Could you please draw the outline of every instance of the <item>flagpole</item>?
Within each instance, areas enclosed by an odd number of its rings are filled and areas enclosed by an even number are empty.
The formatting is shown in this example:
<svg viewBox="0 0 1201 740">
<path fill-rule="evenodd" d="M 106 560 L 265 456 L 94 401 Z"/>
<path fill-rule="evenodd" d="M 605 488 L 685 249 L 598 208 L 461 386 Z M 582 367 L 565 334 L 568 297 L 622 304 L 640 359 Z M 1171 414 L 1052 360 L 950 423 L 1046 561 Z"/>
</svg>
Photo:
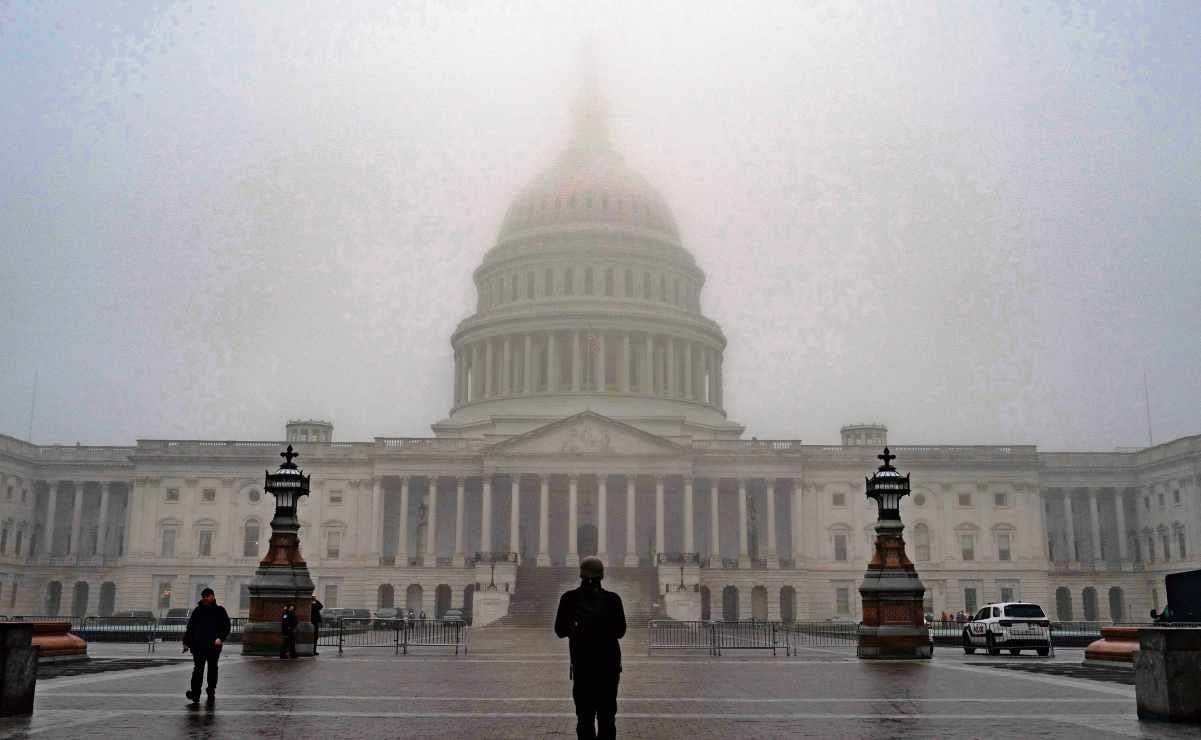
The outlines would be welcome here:
<svg viewBox="0 0 1201 740">
<path fill-rule="evenodd" d="M 31 405 L 28 422 L 26 441 L 32 443 L 32 434 L 36 405 L 38 382 L 38 373 L 35 369 L 35 374 L 31 401 Z"/>
<path fill-rule="evenodd" d="M 1149 398 L 1149 388 L 1146 369 L 1144 371 L 1144 393 L 1146 420 L 1148 436 L 1148 446 L 1154 446 L 1153 440 Z"/>
</svg>

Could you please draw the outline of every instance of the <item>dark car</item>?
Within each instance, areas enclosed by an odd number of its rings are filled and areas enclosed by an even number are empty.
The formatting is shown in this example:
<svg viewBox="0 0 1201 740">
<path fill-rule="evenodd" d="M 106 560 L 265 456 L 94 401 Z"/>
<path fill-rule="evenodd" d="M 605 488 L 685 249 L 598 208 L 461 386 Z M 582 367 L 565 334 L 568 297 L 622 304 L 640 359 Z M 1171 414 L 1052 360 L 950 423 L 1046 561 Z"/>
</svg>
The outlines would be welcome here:
<svg viewBox="0 0 1201 740">
<path fill-rule="evenodd" d="M 186 608 L 170 608 L 160 621 L 160 624 L 169 625 L 186 625 L 192 609 Z"/>
<path fill-rule="evenodd" d="M 157 619 L 152 611 L 148 610 L 127 610 L 114 612 L 108 619 L 117 624 L 128 623 L 132 624 L 137 623 L 155 623 Z"/>
</svg>

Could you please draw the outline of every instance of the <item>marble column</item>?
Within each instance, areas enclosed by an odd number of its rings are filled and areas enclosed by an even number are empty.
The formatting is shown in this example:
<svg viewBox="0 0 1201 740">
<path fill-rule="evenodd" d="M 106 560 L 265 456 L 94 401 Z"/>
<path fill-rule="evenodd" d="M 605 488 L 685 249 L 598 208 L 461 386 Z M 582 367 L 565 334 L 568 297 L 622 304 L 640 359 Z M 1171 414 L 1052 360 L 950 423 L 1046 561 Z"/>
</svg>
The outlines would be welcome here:
<svg viewBox="0 0 1201 740">
<path fill-rule="evenodd" d="M 685 398 L 689 399 L 693 398 L 693 364 L 692 347 L 690 342 L 684 342 L 683 350 L 684 354 L 684 385 L 683 394 Z"/>
<path fill-rule="evenodd" d="M 547 390 L 551 392 L 558 392 L 560 385 L 560 365 L 558 353 L 558 348 L 557 335 L 553 332 L 548 332 L 546 336 L 546 351 L 547 365 L 546 369 L 547 385 Z"/>
<path fill-rule="evenodd" d="M 582 369 L 581 358 L 580 335 L 579 330 L 572 333 L 572 391 L 577 392 L 581 390 L 582 384 Z"/>
<path fill-rule="evenodd" d="M 479 342 L 474 342 L 471 347 L 471 363 L 468 401 L 477 401 L 482 394 L 483 384 L 483 375 L 481 371 L 481 354 Z"/>
<path fill-rule="evenodd" d="M 492 479 L 490 475 L 485 475 L 482 480 L 481 513 L 481 552 L 486 554 L 492 551 Z"/>
<path fill-rule="evenodd" d="M 532 394 L 534 391 L 533 353 L 533 336 L 527 332 L 524 337 L 524 351 L 522 371 L 523 385 L 525 394 Z"/>
<path fill-rule="evenodd" d="M 537 565 L 542 567 L 550 566 L 549 549 L 549 475 L 544 474 L 539 477 L 540 485 L 539 536 L 539 549 L 537 557 Z"/>
<path fill-rule="evenodd" d="M 666 340 L 666 361 L 665 372 L 666 380 L 665 387 L 666 395 L 673 397 L 678 396 L 675 344 L 675 339 L 669 336 Z"/>
<path fill-rule="evenodd" d="M 619 355 L 618 380 L 619 390 L 624 393 L 630 392 L 630 368 L 631 340 L 628 332 L 621 335 L 621 349 Z"/>
<path fill-rule="evenodd" d="M 658 474 L 655 477 L 656 481 L 655 506 L 656 517 L 655 526 L 655 549 L 656 553 L 653 562 L 657 564 L 658 556 L 663 554 L 665 545 L 664 489 L 664 484 L 665 476 Z"/>
<path fill-rule="evenodd" d="M 1125 509 L 1124 503 L 1125 498 L 1121 490 L 1115 489 L 1114 497 L 1118 540 L 1118 549 L 1120 561 L 1125 562 L 1128 558 L 1128 535 L 1126 530 Z"/>
<path fill-rule="evenodd" d="M 1077 561 L 1075 540 L 1074 523 L 1072 505 L 1072 494 L 1071 489 L 1064 490 L 1064 503 L 1066 534 L 1067 560 L 1072 561 Z"/>
<path fill-rule="evenodd" d="M 695 553 L 694 530 L 693 494 L 694 492 L 694 479 L 690 476 L 684 477 L 684 549 L 685 553 Z"/>
<path fill-rule="evenodd" d="M 767 531 L 766 554 L 767 569 L 779 569 L 779 561 L 777 549 L 775 498 L 775 478 L 768 478 L 766 482 L 766 523 Z"/>
<path fill-rule="evenodd" d="M 520 554 L 520 474 L 511 474 L 511 490 L 509 551 Z"/>
<path fill-rule="evenodd" d="M 513 394 L 514 379 L 513 374 L 513 355 L 511 345 L 511 336 L 504 336 L 502 344 L 502 354 L 501 381 L 499 395 L 506 396 Z"/>
<path fill-rule="evenodd" d="M 370 558 L 370 565 L 379 565 L 382 553 L 382 546 L 385 520 L 383 506 L 382 477 L 372 477 L 372 540 Z"/>
<path fill-rule="evenodd" d="M 597 348 L 594 359 L 594 385 L 595 389 L 602 392 L 607 390 L 606 375 L 605 376 L 606 362 L 606 346 L 605 333 L 598 331 L 595 334 L 597 344 Z"/>
<path fill-rule="evenodd" d="M 107 536 L 108 516 L 112 483 L 110 482 L 103 482 L 101 492 L 100 507 L 98 515 L 96 549 L 95 554 L 104 557 L 107 553 Z"/>
<path fill-rule="evenodd" d="M 608 559 L 607 542 L 607 474 L 602 473 L 597 476 L 598 520 L 597 528 L 598 534 L 597 555 L 606 563 Z"/>
<path fill-rule="evenodd" d="M 654 340 L 652 335 L 647 334 L 645 338 L 645 352 L 644 361 L 643 392 L 647 394 L 653 394 L 655 389 L 654 376 Z"/>
<path fill-rule="evenodd" d="M 578 541 L 578 474 L 569 474 L 569 514 L 568 551 L 566 559 L 566 566 L 579 566 Z"/>
<path fill-rule="evenodd" d="M 409 482 L 409 476 L 400 476 L 401 488 L 398 537 L 395 558 L 395 565 L 404 567 L 409 565 L 408 537 Z"/>
<path fill-rule="evenodd" d="M 1090 555 L 1094 563 L 1099 563 L 1103 561 L 1102 545 L 1100 533 L 1098 503 L 1096 493 L 1096 489 L 1089 489 L 1090 517 L 1091 542 Z"/>
<path fill-rule="evenodd" d="M 799 568 L 803 557 L 802 542 L 802 515 L 803 495 L 802 483 L 800 479 L 792 479 L 792 492 L 790 512 L 792 557 L 794 562 L 794 568 Z"/>
<path fill-rule="evenodd" d="M 624 563 L 626 567 L 637 567 L 639 563 L 636 546 L 636 474 L 630 473 L 626 476 L 626 553 Z"/>
<path fill-rule="evenodd" d="M 455 547 L 453 559 L 454 565 L 461 567 L 466 566 L 466 554 L 464 548 L 465 499 L 465 477 L 459 475 L 456 479 L 456 508 L 455 531 Z"/>
<path fill-rule="evenodd" d="M 493 382 L 494 374 L 493 343 L 491 339 L 485 340 L 485 348 L 484 353 L 485 357 L 484 380 L 484 397 L 492 397 L 496 392 Z"/>
<path fill-rule="evenodd" d="M 439 476 L 429 476 L 428 481 L 428 494 L 427 529 L 423 562 L 424 567 L 435 567 L 437 563 L 437 499 Z"/>
<path fill-rule="evenodd" d="M 739 568 L 749 568 L 751 564 L 749 556 L 748 539 L 748 527 L 746 489 L 747 480 L 741 478 L 737 480 L 738 488 L 738 507 L 739 529 L 739 547 L 738 564 Z"/>
<path fill-rule="evenodd" d="M 75 481 L 72 519 L 69 546 L 69 554 L 77 557 L 80 553 L 82 507 L 85 485 L 83 481 Z"/>
<path fill-rule="evenodd" d="M 714 478 L 709 480 L 710 506 L 710 551 L 711 559 L 716 562 L 716 567 L 721 568 L 722 558 L 720 546 L 720 513 L 719 504 L 720 478 Z"/>
</svg>

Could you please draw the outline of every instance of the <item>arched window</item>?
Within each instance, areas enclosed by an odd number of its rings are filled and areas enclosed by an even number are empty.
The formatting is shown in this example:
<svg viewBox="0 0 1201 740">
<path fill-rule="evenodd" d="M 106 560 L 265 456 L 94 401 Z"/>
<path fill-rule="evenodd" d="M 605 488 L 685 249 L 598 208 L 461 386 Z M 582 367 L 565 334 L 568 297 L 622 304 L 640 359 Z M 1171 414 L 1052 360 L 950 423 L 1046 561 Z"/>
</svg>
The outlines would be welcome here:
<svg viewBox="0 0 1201 740">
<path fill-rule="evenodd" d="M 728 622 L 735 622 L 739 621 L 739 593 L 737 587 L 731 585 L 723 588 L 722 593 L 722 620 Z"/>
<path fill-rule="evenodd" d="M 246 521 L 243 528 L 243 537 L 242 556 L 254 558 L 259 556 L 260 550 L 260 522 L 254 518 Z"/>
<path fill-rule="evenodd" d="M 406 591 L 406 609 L 411 610 L 415 615 L 419 615 L 422 610 L 423 590 L 420 584 L 411 584 Z"/>
<path fill-rule="evenodd" d="M 1095 588 L 1090 586 L 1083 589 L 1082 594 L 1082 598 L 1085 621 L 1098 621 L 1098 614 L 1097 593 Z"/>
<path fill-rule="evenodd" d="M 710 589 L 706 586 L 700 586 L 701 608 L 701 620 L 706 623 L 712 618 L 711 595 Z"/>
<path fill-rule="evenodd" d="M 767 592 L 766 587 L 760 585 L 752 587 L 751 596 L 751 614 L 753 620 L 766 621 L 768 617 Z"/>
<path fill-rule="evenodd" d="M 62 585 L 60 581 L 50 581 L 47 585 L 44 604 L 44 614 L 51 616 L 57 616 L 61 607 Z"/>
<path fill-rule="evenodd" d="M 394 587 L 390 584 L 381 584 L 377 590 L 377 600 L 378 608 L 393 608 L 395 599 Z"/>
<path fill-rule="evenodd" d="M 451 608 L 451 603 L 452 591 L 450 586 L 446 584 L 439 584 L 435 590 L 435 609 L 434 618 L 438 620 L 442 619 L 447 610 Z"/>
<path fill-rule="evenodd" d="M 780 621 L 786 623 L 793 623 L 795 620 L 796 589 L 792 586 L 783 586 L 780 591 Z"/>
<path fill-rule="evenodd" d="M 99 616 L 104 617 L 112 616 L 115 608 L 115 599 L 116 591 L 115 582 L 107 581 L 101 584 L 99 599 L 98 612 Z"/>
<path fill-rule="evenodd" d="M 89 584 L 84 581 L 78 581 L 74 586 L 73 592 L 72 609 L 72 616 L 79 618 L 87 616 L 88 600 L 90 589 Z"/>
<path fill-rule="evenodd" d="M 917 523 L 914 528 L 914 534 L 915 556 L 918 561 L 926 561 L 930 560 L 930 542 L 929 529 L 925 523 Z"/>
<path fill-rule="evenodd" d="M 1116 586 L 1109 589 L 1108 596 L 1110 616 L 1110 620 L 1115 624 L 1124 620 L 1124 596 L 1121 588 Z"/>
<path fill-rule="evenodd" d="M 1072 607 L 1070 590 L 1066 587 L 1058 587 L 1055 592 L 1057 619 L 1059 621 L 1073 621 Z"/>
</svg>

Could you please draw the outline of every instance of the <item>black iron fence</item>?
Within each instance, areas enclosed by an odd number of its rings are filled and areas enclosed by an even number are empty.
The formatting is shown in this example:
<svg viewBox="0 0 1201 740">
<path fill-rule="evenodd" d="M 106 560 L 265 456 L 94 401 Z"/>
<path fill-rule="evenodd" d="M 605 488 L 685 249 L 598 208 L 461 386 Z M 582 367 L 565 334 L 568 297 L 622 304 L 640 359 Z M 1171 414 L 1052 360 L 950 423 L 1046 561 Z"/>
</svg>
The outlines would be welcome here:
<svg viewBox="0 0 1201 740">
<path fill-rule="evenodd" d="M 833 647 L 852 646 L 856 644 L 858 629 L 857 624 L 846 622 L 802 622 L 786 623 L 751 620 L 735 622 L 655 621 L 649 624 L 648 655 L 655 650 L 704 649 L 711 655 L 722 655 L 725 651 L 748 650 L 764 650 L 776 655 L 778 650 L 784 650 L 786 655 L 795 654 L 801 647 Z"/>
<path fill-rule="evenodd" d="M 339 653 L 351 648 L 392 648 L 396 654 L 407 654 L 410 648 L 425 647 L 454 648 L 454 655 L 468 654 L 470 629 L 465 623 L 428 620 L 342 618 L 332 624 L 324 625 L 319 636 L 319 646 L 337 646 Z"/>
</svg>

